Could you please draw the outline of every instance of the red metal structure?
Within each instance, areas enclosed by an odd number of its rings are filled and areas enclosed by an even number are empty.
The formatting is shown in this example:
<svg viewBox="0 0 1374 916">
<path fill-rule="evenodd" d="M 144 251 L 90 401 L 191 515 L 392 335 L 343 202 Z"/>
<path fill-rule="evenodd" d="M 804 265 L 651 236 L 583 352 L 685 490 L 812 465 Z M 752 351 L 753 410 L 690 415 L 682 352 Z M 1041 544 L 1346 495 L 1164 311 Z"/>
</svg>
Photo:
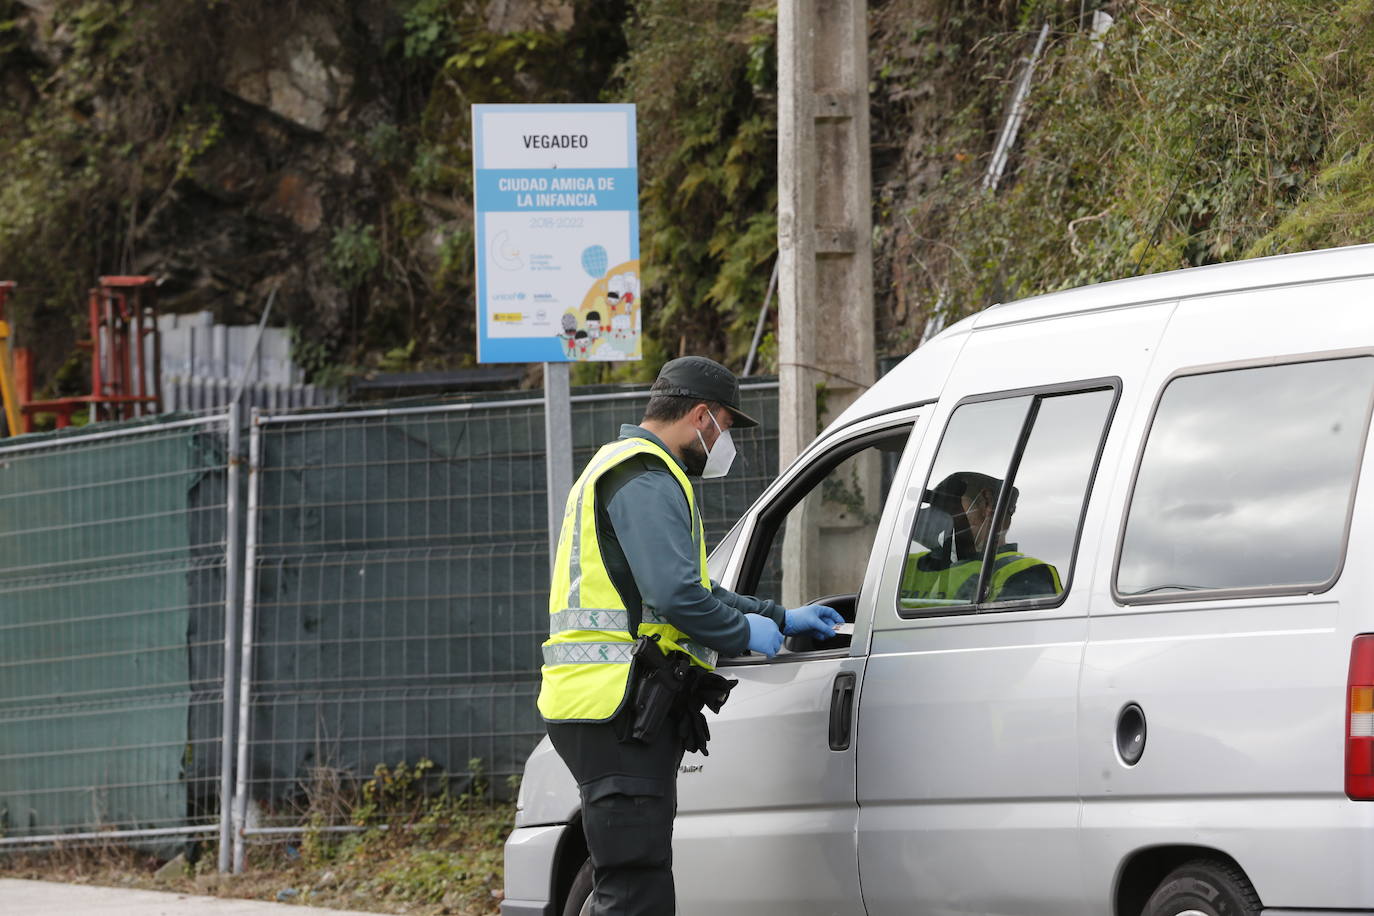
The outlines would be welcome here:
<svg viewBox="0 0 1374 916">
<path fill-rule="evenodd" d="M 37 413 L 55 413 L 57 428 L 69 426 L 73 412 L 85 408 L 91 409 L 91 421 L 122 420 L 160 412 L 162 402 L 160 373 L 161 347 L 155 304 L 155 279 L 144 276 L 106 276 L 100 278 L 99 286 L 89 291 L 89 340 L 81 343 L 91 349 L 91 394 L 22 403 L 26 428 L 31 427 L 31 417 Z"/>
</svg>

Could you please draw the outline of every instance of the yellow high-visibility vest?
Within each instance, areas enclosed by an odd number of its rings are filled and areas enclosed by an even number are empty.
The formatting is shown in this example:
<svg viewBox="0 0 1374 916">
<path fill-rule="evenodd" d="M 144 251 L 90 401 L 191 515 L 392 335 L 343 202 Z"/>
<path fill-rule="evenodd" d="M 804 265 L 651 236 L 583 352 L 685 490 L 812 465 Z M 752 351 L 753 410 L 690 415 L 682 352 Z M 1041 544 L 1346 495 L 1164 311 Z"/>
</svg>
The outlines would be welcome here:
<svg viewBox="0 0 1374 916">
<path fill-rule="evenodd" d="M 550 638 L 543 643 L 542 683 L 537 706 L 546 721 L 598 722 L 613 718 L 626 700 L 634 638 L 630 631 L 630 615 L 604 564 L 596 524 L 596 484 L 604 474 L 634 456 L 649 454 L 661 460 L 682 486 L 688 502 L 699 557 L 701 585 L 711 590 L 702 523 L 691 483 L 676 461 L 661 447 L 642 437 L 611 442 L 600 449 L 571 489 L 562 522 L 550 594 Z M 699 644 L 646 607 L 637 633 L 657 636 L 661 651 L 685 653 L 694 664 L 711 671 L 719 654 Z"/>
<path fill-rule="evenodd" d="M 923 570 L 919 565 L 921 560 L 930 554 L 922 553 L 909 555 L 903 571 L 900 595 L 904 603 L 918 603 L 923 600 L 930 600 L 945 604 L 952 602 L 972 603 L 976 597 L 973 593 L 982 564 L 981 558 L 954 564 L 943 569 Z M 986 602 L 996 602 L 1011 578 L 1019 573 L 1037 566 L 1045 566 L 1050 574 L 1055 595 L 1062 592 L 1062 585 L 1056 568 L 1038 559 L 1022 555 L 1012 550 L 1004 550 L 995 557 Z"/>
</svg>

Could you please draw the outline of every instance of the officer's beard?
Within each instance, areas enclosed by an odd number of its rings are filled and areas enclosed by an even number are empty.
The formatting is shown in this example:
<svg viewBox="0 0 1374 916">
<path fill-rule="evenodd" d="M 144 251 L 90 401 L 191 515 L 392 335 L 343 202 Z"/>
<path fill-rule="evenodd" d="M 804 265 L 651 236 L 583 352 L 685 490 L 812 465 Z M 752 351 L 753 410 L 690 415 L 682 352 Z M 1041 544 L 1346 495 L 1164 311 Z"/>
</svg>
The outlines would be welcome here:
<svg viewBox="0 0 1374 916">
<path fill-rule="evenodd" d="M 705 468 L 707 460 L 707 452 L 699 441 L 694 441 L 687 444 L 684 448 L 683 459 L 689 477 L 700 477 Z"/>
</svg>

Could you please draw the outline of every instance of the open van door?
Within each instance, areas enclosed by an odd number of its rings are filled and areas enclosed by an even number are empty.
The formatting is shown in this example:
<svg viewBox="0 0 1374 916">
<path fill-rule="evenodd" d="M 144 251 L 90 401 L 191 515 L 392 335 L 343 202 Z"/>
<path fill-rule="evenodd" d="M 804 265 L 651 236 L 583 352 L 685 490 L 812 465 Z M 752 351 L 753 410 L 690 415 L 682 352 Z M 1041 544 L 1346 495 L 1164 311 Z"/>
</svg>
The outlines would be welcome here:
<svg viewBox="0 0 1374 916">
<path fill-rule="evenodd" d="M 721 580 L 735 591 L 783 601 L 783 580 L 807 592 L 787 604 L 824 603 L 839 609 L 849 623 L 832 641 L 790 637 L 778 657 L 723 659 L 718 672 L 739 681 L 720 715 L 710 717 L 710 755 L 686 755 L 678 779 L 679 803 L 674 842 L 674 867 L 680 912 L 686 916 L 718 916 L 723 913 L 863 916 L 855 834 L 857 819 L 853 730 L 858 688 L 862 680 L 871 607 L 868 597 L 879 567 L 869 564 L 873 546 L 895 522 L 885 510 L 894 480 L 903 480 L 918 412 L 907 411 L 853 425 L 804 455 L 741 521 Z M 783 576 L 788 563 L 805 563 L 804 575 Z"/>
</svg>

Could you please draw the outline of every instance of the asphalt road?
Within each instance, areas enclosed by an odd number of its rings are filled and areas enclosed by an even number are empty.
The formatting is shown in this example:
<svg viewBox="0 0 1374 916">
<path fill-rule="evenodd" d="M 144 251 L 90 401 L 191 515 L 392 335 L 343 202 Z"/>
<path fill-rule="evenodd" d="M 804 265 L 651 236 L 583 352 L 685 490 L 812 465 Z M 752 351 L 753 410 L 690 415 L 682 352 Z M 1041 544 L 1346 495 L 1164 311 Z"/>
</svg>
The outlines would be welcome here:
<svg viewBox="0 0 1374 916">
<path fill-rule="evenodd" d="M 293 905 L 140 890 L 109 888 L 0 878 L 0 916 L 28 916 L 32 914 L 62 916 L 280 916 L 310 908 L 316 913 L 340 916 L 376 916 L 355 911 L 330 910 Z"/>
</svg>

